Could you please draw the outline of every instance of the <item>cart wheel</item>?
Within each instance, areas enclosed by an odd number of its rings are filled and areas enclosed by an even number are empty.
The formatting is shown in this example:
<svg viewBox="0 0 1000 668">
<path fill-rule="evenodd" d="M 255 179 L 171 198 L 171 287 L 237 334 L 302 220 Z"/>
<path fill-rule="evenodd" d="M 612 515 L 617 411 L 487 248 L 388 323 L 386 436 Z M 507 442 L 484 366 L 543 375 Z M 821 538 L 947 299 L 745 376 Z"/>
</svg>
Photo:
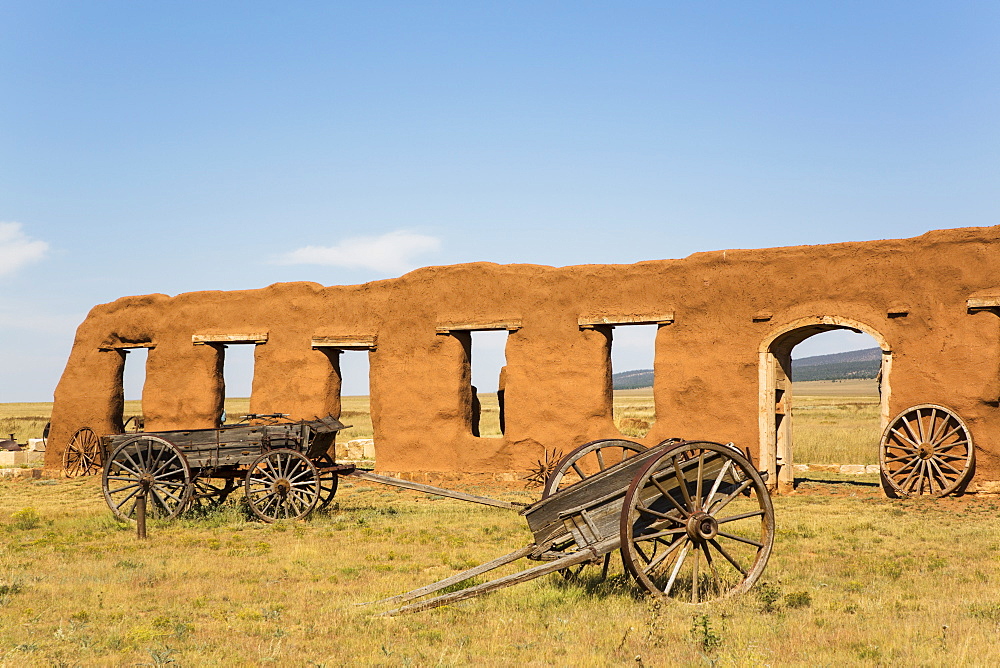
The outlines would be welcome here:
<svg viewBox="0 0 1000 668">
<path fill-rule="evenodd" d="M 191 478 L 188 463 L 178 448 L 169 442 L 159 437 L 145 435 L 132 438 L 121 443 L 112 453 L 105 469 L 102 484 L 106 502 L 117 517 L 124 520 L 135 520 L 135 504 L 144 483 L 148 484 L 147 503 L 147 517 L 173 519 L 188 505 Z"/>
<path fill-rule="evenodd" d="M 744 457 L 731 447 L 709 442 L 684 442 L 648 462 L 635 477 L 625 496 L 621 520 L 621 548 L 626 569 L 650 592 L 660 597 L 699 603 L 745 591 L 753 585 L 763 572 L 771 551 L 774 535 L 774 517 L 770 497 L 761 476 Z"/>
<path fill-rule="evenodd" d="M 907 409 L 890 422 L 881 438 L 879 452 L 883 485 L 890 496 L 904 497 L 927 494 L 937 498 L 956 492 L 968 479 L 974 467 L 974 449 L 971 435 L 967 426 L 957 414 L 945 407 L 933 404 L 922 404 Z"/>
<path fill-rule="evenodd" d="M 542 496 L 544 498 L 594 475 L 636 454 L 647 450 L 642 444 L 620 439 L 603 439 L 587 443 L 573 450 L 561 460 L 547 480 Z"/>
<path fill-rule="evenodd" d="M 204 512 L 222 505 L 236 486 L 236 480 L 232 478 L 207 478 L 194 476 L 190 486 L 188 510 L 196 510 Z"/>
<path fill-rule="evenodd" d="M 318 470 L 305 456 L 296 451 L 288 449 L 276 449 L 263 454 L 254 461 L 247 474 L 245 486 L 247 499 L 254 514 L 265 522 L 300 519 L 306 516 L 313 510 L 320 498 L 320 484 Z"/>
<path fill-rule="evenodd" d="M 75 477 L 95 474 L 101 471 L 103 464 L 102 450 L 100 439 L 93 430 L 88 427 L 84 427 L 77 430 L 71 438 L 70 442 L 63 455 L 63 473 L 68 477 Z"/>
<path fill-rule="evenodd" d="M 329 454 L 325 454 L 314 462 L 319 471 L 319 483 L 320 487 L 319 496 L 319 501 L 316 509 L 321 510 L 325 509 L 333 499 L 337 491 L 339 482 L 339 478 L 336 472 L 327 470 L 327 471 L 322 470 L 323 466 L 336 464 L 334 460 Z"/>
<path fill-rule="evenodd" d="M 542 494 L 544 498 L 594 475 L 628 458 L 646 450 L 641 444 L 621 439 L 603 439 L 587 443 L 573 450 L 560 461 L 556 468 L 548 478 Z M 558 571 L 565 579 L 576 579 L 592 562 L 585 562 L 578 565 Z M 612 553 L 603 556 L 602 580 L 606 579 L 611 565 Z"/>
</svg>

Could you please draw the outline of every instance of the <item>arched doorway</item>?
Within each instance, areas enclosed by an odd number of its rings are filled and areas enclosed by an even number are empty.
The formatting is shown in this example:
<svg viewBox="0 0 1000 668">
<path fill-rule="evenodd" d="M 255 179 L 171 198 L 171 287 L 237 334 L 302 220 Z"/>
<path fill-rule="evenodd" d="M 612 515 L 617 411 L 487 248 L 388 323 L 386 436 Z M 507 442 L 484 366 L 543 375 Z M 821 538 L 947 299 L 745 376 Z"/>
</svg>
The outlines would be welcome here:
<svg viewBox="0 0 1000 668">
<path fill-rule="evenodd" d="M 791 352 L 796 345 L 816 334 L 837 329 L 846 329 L 867 334 L 873 338 L 882 351 L 879 391 L 880 421 L 883 428 L 889 421 L 890 374 L 892 359 L 891 348 L 881 333 L 865 323 L 837 316 L 813 316 L 791 322 L 771 332 L 759 346 L 759 425 L 760 467 L 768 472 L 768 486 L 779 491 L 791 491 L 794 482 L 792 450 L 791 409 L 792 391 Z"/>
</svg>

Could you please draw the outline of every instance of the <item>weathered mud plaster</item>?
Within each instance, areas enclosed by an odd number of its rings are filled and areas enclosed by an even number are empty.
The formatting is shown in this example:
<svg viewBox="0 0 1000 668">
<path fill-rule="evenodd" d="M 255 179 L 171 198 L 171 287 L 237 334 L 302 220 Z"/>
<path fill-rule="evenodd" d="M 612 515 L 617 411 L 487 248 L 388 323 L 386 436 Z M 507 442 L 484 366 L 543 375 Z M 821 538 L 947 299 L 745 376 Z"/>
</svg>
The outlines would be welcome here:
<svg viewBox="0 0 1000 668">
<path fill-rule="evenodd" d="M 775 424 L 775 394 L 792 345 L 811 333 L 846 326 L 872 332 L 884 350 L 886 417 L 918 403 L 939 403 L 950 407 L 968 422 L 978 450 L 975 484 L 1000 478 L 1000 227 L 936 231 L 911 239 L 755 250 L 728 250 L 629 265 L 544 266 L 479 263 L 419 269 L 399 278 L 353 286 L 324 287 L 314 283 L 279 284 L 257 290 L 126 297 L 94 308 L 79 328 L 71 355 L 56 392 L 47 467 L 56 467 L 72 433 L 84 425 L 107 434 L 121 429 L 123 352 L 127 347 L 150 346 L 143 400 L 147 430 L 213 427 L 222 409 L 222 346 L 193 344 L 193 335 L 266 334 L 266 342 L 257 345 L 251 410 L 286 413 L 300 419 L 339 410 L 339 372 L 335 347 L 313 348 L 314 341 L 369 341 L 372 417 L 380 469 L 414 473 L 506 473 L 527 471 L 548 449 L 565 451 L 592 439 L 619 436 L 612 421 L 609 350 L 614 327 L 589 322 L 657 321 L 655 399 L 657 421 L 644 441 L 648 446 L 675 435 L 731 442 L 750 449 L 765 468 L 790 476 L 790 451 Z M 467 330 L 479 328 L 508 328 L 504 437 L 478 438 L 471 435 Z"/>
</svg>

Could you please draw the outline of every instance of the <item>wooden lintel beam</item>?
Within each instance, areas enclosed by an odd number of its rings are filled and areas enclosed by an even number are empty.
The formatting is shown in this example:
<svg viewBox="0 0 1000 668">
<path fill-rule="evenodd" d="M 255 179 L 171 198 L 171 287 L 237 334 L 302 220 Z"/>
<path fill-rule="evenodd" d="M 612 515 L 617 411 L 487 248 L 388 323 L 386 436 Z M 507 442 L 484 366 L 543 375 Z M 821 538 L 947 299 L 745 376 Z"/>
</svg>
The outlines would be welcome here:
<svg viewBox="0 0 1000 668">
<path fill-rule="evenodd" d="M 331 348 L 349 350 L 372 350 L 376 349 L 376 336 L 350 335 L 343 335 L 341 336 L 313 336 L 311 340 L 311 346 L 314 348 Z"/>
<path fill-rule="evenodd" d="M 663 325 L 673 323 L 676 315 L 671 311 L 656 314 L 646 314 L 638 315 L 634 314 L 620 315 L 583 315 L 578 318 L 578 324 L 581 329 L 589 329 L 598 326 L 653 324 Z"/>
<path fill-rule="evenodd" d="M 196 345 L 236 343 L 251 343 L 255 344 L 266 343 L 268 339 L 268 332 L 260 333 L 232 334 L 196 334 L 192 335 L 192 343 Z"/>
<path fill-rule="evenodd" d="M 144 348 L 149 349 L 154 348 L 157 344 L 150 342 L 118 342 L 116 343 L 106 343 L 99 346 L 99 350 L 104 351 L 137 349 Z"/>
<path fill-rule="evenodd" d="M 1000 295 L 994 296 L 984 296 L 970 297 L 967 301 L 967 308 L 971 310 L 996 308 L 1000 307 Z"/>
<path fill-rule="evenodd" d="M 436 327 L 436 334 L 448 334 L 454 331 L 480 331 L 497 330 L 518 331 L 522 326 L 522 321 L 519 319 L 505 319 L 501 320 L 477 321 L 447 322 L 440 322 Z"/>
</svg>

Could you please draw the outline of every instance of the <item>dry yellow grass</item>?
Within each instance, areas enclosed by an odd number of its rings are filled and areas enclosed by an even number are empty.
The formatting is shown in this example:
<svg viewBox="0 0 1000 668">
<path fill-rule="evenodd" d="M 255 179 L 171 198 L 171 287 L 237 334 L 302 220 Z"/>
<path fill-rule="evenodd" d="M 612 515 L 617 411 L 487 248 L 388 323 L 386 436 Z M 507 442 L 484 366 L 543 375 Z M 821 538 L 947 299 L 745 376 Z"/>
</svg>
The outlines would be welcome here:
<svg viewBox="0 0 1000 668">
<path fill-rule="evenodd" d="M 398 619 L 374 617 L 378 609 L 355 604 L 406 591 L 523 546 L 531 537 L 517 513 L 369 485 L 343 484 L 336 508 L 307 522 L 269 525 L 246 521 L 234 505 L 205 518 L 152 523 L 148 541 L 136 541 L 132 528 L 115 523 L 102 501 L 97 479 L 0 483 L 0 666 L 95 665 L 546 665 L 602 666 L 731 665 L 985 665 L 993 655 L 1000 616 L 1000 561 L 995 558 L 1000 515 L 994 499 L 892 501 L 881 497 L 874 476 L 860 479 L 829 476 L 826 484 L 804 483 L 797 495 L 775 499 L 778 528 L 775 551 L 763 585 L 747 596 L 701 607 L 653 602 L 620 578 L 602 585 L 587 577 L 579 584 L 551 575 L 494 595 Z M 506 493 L 504 497 L 530 500 L 532 495 Z"/>
</svg>

